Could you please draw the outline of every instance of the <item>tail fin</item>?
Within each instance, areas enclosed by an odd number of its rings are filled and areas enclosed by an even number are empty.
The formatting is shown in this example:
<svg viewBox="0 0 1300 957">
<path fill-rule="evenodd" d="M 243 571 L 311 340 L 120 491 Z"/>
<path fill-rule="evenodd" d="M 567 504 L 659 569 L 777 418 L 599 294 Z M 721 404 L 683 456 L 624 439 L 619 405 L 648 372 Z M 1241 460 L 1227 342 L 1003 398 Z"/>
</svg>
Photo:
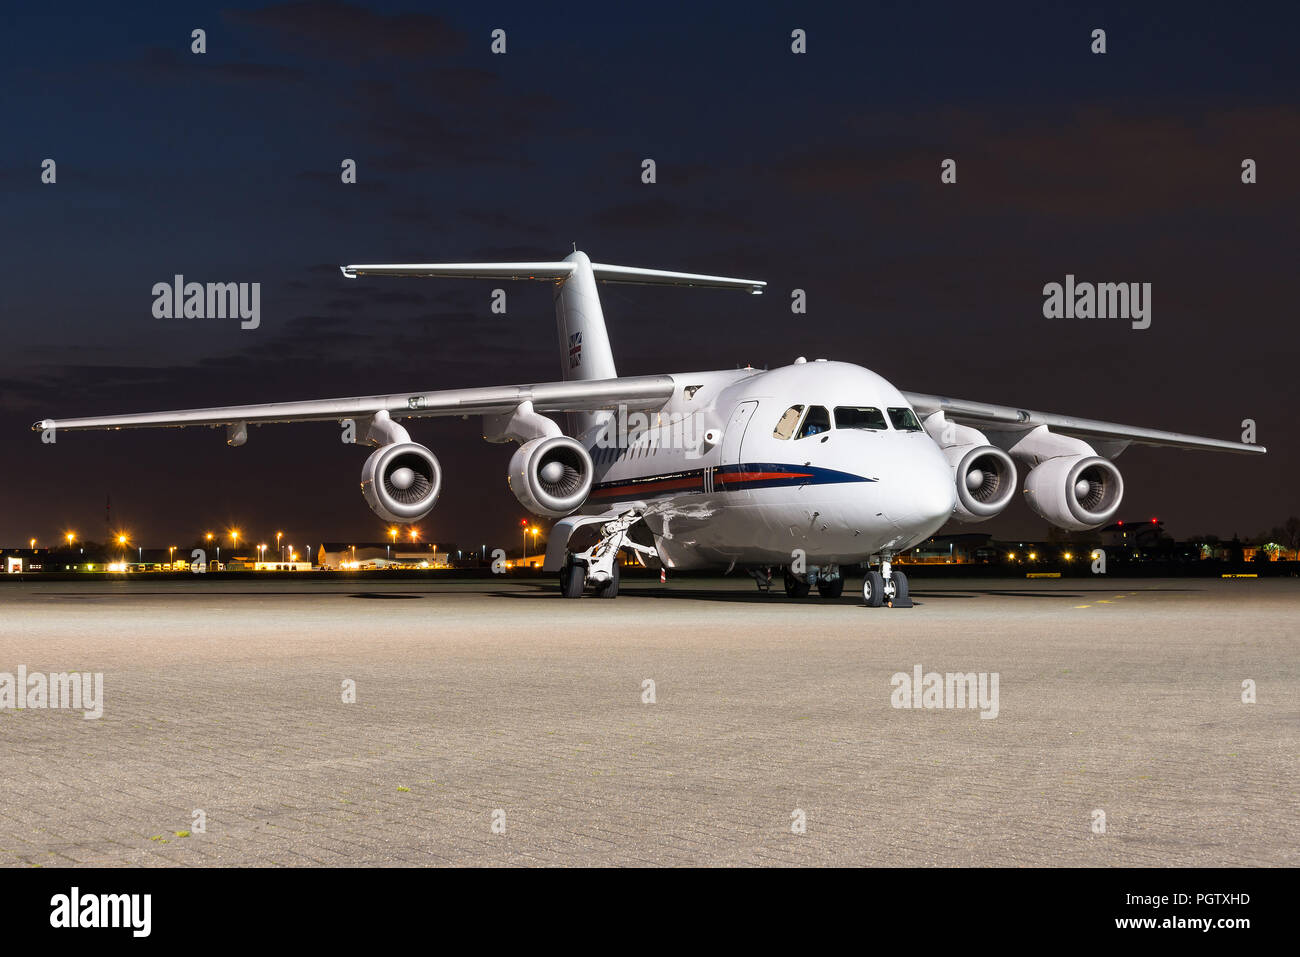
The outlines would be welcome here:
<svg viewBox="0 0 1300 957">
<path fill-rule="evenodd" d="M 557 282 L 554 298 L 563 377 L 566 381 L 616 378 L 617 373 L 595 281 L 640 284 L 657 284 L 744 289 L 760 295 L 766 283 L 758 281 L 594 263 L 583 252 L 576 250 L 560 262 L 514 263 L 454 263 L 432 264 L 354 265 L 340 267 L 344 276 L 350 278 L 364 275 L 549 280 Z M 609 413 L 582 413 L 578 417 L 579 432 L 584 432 Z"/>
</svg>

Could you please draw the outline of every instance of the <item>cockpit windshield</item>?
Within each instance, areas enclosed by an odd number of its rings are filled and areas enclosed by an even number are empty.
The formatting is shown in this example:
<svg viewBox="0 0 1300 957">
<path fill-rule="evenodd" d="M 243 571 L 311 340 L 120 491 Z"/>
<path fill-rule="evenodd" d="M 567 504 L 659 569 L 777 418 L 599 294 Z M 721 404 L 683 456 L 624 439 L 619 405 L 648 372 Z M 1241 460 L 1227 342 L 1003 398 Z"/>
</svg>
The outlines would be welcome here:
<svg viewBox="0 0 1300 957">
<path fill-rule="evenodd" d="M 836 427 L 842 429 L 884 430 L 888 428 L 884 416 L 878 408 L 872 407 L 842 407 L 835 407 L 835 417 Z"/>
<path fill-rule="evenodd" d="M 798 425 L 804 409 L 804 405 L 794 405 L 784 412 L 773 431 L 773 437 L 785 440 L 790 439 Z"/>
<path fill-rule="evenodd" d="M 888 408 L 889 418 L 895 429 L 902 431 L 922 431 L 922 427 L 911 408 Z"/>
<path fill-rule="evenodd" d="M 809 410 L 797 437 L 801 439 L 810 436 L 829 432 L 831 428 L 830 415 L 825 407 L 817 406 L 812 406 Z"/>
</svg>

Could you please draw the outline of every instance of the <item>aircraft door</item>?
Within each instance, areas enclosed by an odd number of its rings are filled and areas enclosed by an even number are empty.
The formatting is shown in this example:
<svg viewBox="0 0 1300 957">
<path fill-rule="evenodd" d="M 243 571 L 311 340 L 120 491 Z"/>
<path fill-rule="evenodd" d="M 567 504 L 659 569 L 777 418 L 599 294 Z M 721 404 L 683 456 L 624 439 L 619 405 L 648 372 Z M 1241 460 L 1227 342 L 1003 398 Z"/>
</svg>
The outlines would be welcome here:
<svg viewBox="0 0 1300 957">
<path fill-rule="evenodd" d="M 757 400 L 740 403 L 733 412 L 724 432 L 720 461 L 720 465 L 738 464 L 741 460 L 740 456 L 743 438 L 749 422 L 758 404 Z"/>
</svg>

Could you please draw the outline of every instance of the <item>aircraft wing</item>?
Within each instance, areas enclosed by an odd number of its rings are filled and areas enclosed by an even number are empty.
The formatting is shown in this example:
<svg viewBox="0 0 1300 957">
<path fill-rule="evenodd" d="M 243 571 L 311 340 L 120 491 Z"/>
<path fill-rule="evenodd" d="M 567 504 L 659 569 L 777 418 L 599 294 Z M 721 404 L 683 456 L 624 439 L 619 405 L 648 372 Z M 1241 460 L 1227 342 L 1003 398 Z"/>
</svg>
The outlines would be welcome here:
<svg viewBox="0 0 1300 957">
<path fill-rule="evenodd" d="M 635 410 L 657 410 L 673 393 L 675 385 L 672 376 L 662 375 L 595 380 L 567 381 L 466 389 L 229 406 L 105 416 L 42 420 L 32 425 L 33 431 L 76 430 L 238 425 L 338 420 L 386 411 L 394 419 L 414 417 L 479 415 L 509 412 L 529 400 L 537 412 L 587 412 L 613 409 L 622 406 Z"/>
<path fill-rule="evenodd" d="M 1131 444 L 1255 454 L 1266 453 L 1266 448 L 1260 445 L 1230 441 L 1043 412 L 932 395 L 904 392 L 904 396 L 921 417 L 940 411 L 945 412 L 945 417 L 960 424 L 997 432 L 1022 433 L 1044 425 L 1055 433 L 1116 444 L 1121 449 Z"/>
</svg>

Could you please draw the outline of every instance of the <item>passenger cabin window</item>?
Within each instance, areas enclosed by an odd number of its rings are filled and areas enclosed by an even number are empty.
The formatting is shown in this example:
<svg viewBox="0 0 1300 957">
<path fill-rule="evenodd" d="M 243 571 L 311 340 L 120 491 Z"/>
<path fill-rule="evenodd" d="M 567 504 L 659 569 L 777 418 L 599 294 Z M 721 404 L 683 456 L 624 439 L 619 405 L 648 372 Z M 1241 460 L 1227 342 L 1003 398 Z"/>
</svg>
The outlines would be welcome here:
<svg viewBox="0 0 1300 957">
<path fill-rule="evenodd" d="M 804 405 L 795 405 L 786 410 L 781 417 L 773 431 L 773 437 L 787 441 L 794 433 L 804 409 Z"/>
<path fill-rule="evenodd" d="M 895 429 L 902 431 L 922 431 L 922 427 L 913 411 L 909 408 L 888 408 L 889 418 Z"/>
<path fill-rule="evenodd" d="M 821 434 L 829 431 L 831 427 L 830 415 L 824 407 L 814 406 L 809 409 L 798 435 L 800 439 L 810 436 Z"/>
<path fill-rule="evenodd" d="M 884 416 L 878 408 L 872 407 L 835 407 L 835 413 L 836 427 L 842 429 L 879 430 L 884 430 L 888 428 Z"/>
</svg>

